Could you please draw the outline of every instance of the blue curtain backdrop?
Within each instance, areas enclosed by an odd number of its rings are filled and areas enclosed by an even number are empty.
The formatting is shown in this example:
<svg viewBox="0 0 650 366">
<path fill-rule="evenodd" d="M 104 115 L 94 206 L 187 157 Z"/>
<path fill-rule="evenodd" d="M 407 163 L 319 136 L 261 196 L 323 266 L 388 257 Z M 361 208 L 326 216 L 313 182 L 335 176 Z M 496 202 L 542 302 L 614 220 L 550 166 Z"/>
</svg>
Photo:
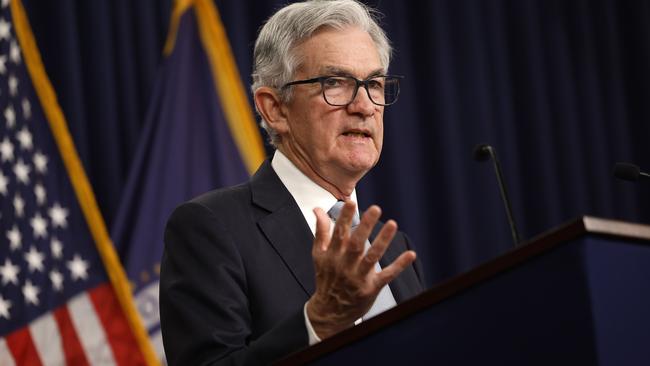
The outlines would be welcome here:
<svg viewBox="0 0 650 366">
<path fill-rule="evenodd" d="M 400 101 L 385 112 L 386 141 L 380 164 L 362 181 L 359 192 L 362 207 L 377 202 L 412 238 L 426 267 L 429 283 L 435 283 L 501 254 L 513 245 L 491 165 L 472 161 L 472 148 L 479 142 L 491 143 L 499 154 L 521 234 L 527 239 L 580 214 L 650 223 L 650 185 L 618 182 L 611 175 L 613 162 L 631 161 L 650 171 L 650 1 L 599 0 L 520 0 L 506 1 L 436 0 L 427 2 L 367 1 L 386 15 L 382 21 L 396 50 L 391 73 L 405 75 Z M 160 64 L 172 1 L 61 0 L 54 2 L 24 1 L 46 65 L 108 224 L 113 224 L 145 119 L 155 73 Z M 249 84 L 253 42 L 261 22 L 285 2 L 257 0 L 217 1 L 245 85 Z"/>
</svg>

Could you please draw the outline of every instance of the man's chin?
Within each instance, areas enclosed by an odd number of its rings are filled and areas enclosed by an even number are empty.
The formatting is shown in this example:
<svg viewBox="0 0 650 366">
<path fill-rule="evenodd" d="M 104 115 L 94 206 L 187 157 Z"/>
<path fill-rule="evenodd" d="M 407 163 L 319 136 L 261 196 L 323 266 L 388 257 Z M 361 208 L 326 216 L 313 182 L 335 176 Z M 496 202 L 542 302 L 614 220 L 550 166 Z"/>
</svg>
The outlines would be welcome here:
<svg viewBox="0 0 650 366">
<path fill-rule="evenodd" d="M 363 159 L 358 158 L 356 159 L 351 159 L 345 164 L 346 170 L 355 175 L 359 175 L 363 176 L 371 169 L 375 166 L 378 161 L 378 158 L 371 158 L 370 157 Z"/>
</svg>

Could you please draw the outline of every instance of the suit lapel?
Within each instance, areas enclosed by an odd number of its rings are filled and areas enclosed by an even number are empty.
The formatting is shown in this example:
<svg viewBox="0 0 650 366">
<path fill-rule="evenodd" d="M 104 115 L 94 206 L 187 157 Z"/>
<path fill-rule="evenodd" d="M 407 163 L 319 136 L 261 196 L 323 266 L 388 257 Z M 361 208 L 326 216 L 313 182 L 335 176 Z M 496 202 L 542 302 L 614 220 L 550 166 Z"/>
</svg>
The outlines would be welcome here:
<svg viewBox="0 0 650 366">
<path fill-rule="evenodd" d="M 315 273 L 311 253 L 314 238 L 297 204 L 272 168 L 269 160 L 266 160 L 251 179 L 252 202 L 269 213 L 261 217 L 257 223 L 260 229 L 309 297 L 315 290 Z M 413 269 L 409 267 L 392 282 L 389 286 L 397 302 L 399 303 L 421 292 L 420 283 Z M 382 268 L 393 262 L 407 248 L 403 235 L 398 234 L 380 261 Z M 373 230 L 369 239 L 371 243 L 383 225 L 378 224 Z"/>
<path fill-rule="evenodd" d="M 388 285 L 397 303 L 400 303 L 421 292 L 423 290 L 419 287 L 419 281 L 411 265 L 409 266 L 396 278 Z M 379 262 L 382 268 L 384 268 L 389 265 L 403 253 L 407 249 L 406 244 L 403 240 L 403 235 L 399 232 L 389 246 Z M 383 223 L 376 225 L 371 234 L 369 239 L 372 244 L 374 239 L 381 229 Z"/>
<path fill-rule="evenodd" d="M 309 297 L 315 291 L 315 274 L 311 255 L 313 236 L 296 202 L 282 183 L 272 168 L 269 160 L 266 160 L 251 180 L 252 199 L 254 204 L 268 211 L 268 215 L 262 217 L 257 223 L 260 229 L 287 266 L 297 281 Z"/>
</svg>

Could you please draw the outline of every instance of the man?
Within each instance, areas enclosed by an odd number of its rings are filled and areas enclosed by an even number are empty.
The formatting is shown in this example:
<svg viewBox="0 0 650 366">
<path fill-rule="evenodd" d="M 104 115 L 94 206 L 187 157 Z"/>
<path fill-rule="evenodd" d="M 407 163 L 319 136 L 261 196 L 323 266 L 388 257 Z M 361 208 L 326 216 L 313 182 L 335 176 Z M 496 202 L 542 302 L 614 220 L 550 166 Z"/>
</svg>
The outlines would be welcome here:
<svg viewBox="0 0 650 366">
<path fill-rule="evenodd" d="M 399 89 L 399 77 L 386 76 L 390 55 L 390 47 L 384 33 L 372 17 L 369 9 L 353 0 L 311 1 L 286 6 L 271 17 L 260 31 L 254 53 L 253 91 L 256 108 L 276 150 L 272 161 L 266 161 L 247 184 L 207 193 L 177 208 L 168 222 L 161 272 L 160 304 L 162 333 L 169 364 L 267 364 L 291 352 L 331 336 L 422 291 L 422 276 L 406 237 L 398 231 L 394 220 L 377 225 L 381 210 L 375 205 L 368 208 L 357 225 L 356 184 L 378 161 L 383 145 L 383 109 L 396 101 Z"/>
</svg>

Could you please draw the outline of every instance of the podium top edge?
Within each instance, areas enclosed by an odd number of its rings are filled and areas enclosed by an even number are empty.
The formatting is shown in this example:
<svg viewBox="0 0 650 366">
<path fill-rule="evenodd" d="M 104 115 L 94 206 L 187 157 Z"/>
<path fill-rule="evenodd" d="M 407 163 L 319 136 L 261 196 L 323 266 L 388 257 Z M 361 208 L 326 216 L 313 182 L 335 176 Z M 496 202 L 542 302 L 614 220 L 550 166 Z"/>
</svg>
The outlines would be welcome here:
<svg viewBox="0 0 650 366">
<path fill-rule="evenodd" d="M 650 225 L 622 221 L 589 216 L 581 216 L 545 231 L 521 243 L 518 248 L 531 245 L 546 246 L 549 244 L 557 244 L 562 241 L 572 239 L 582 235 L 592 234 L 593 235 L 601 235 L 617 237 L 624 239 L 643 241 L 650 241 Z"/>
<path fill-rule="evenodd" d="M 606 219 L 588 216 L 584 216 L 581 218 L 586 232 L 598 234 L 612 235 L 616 236 L 625 237 L 633 239 L 650 240 L 650 226 L 642 224 Z"/>
</svg>

